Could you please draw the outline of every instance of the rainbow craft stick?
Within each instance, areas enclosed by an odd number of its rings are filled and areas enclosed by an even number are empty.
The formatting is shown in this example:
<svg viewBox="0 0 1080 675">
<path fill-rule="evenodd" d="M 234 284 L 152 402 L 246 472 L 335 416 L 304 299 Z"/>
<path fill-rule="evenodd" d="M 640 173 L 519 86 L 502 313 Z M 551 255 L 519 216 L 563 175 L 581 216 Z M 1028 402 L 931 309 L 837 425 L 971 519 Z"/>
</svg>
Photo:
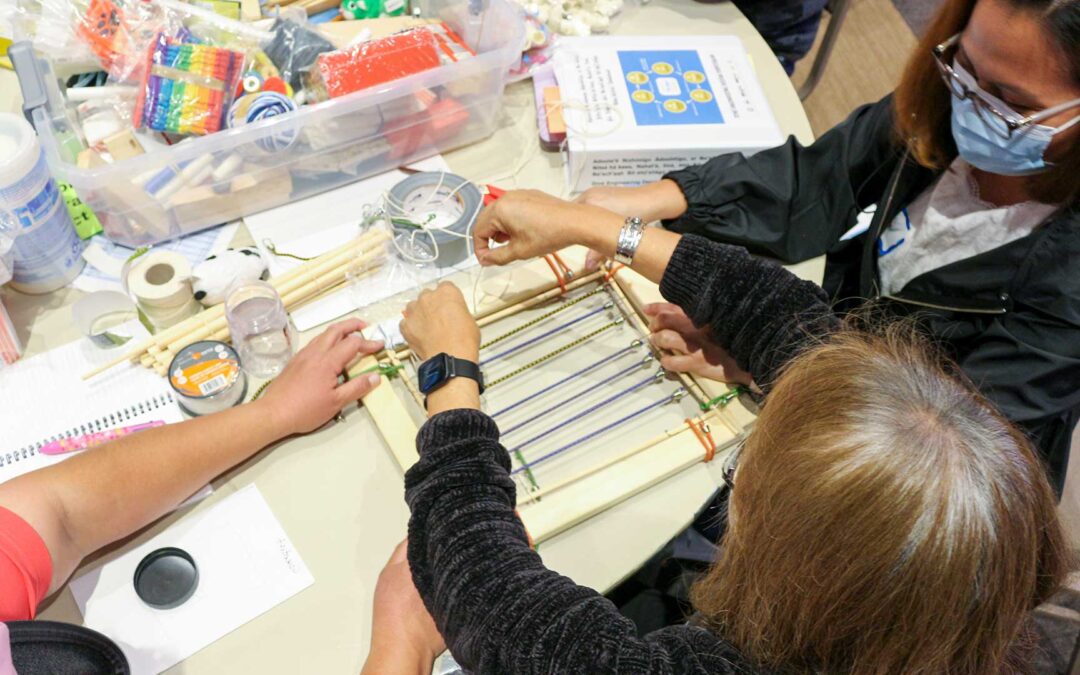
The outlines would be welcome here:
<svg viewBox="0 0 1080 675">
<path fill-rule="evenodd" d="M 46 455 L 58 455 L 88 449 L 139 431 L 164 425 L 165 421 L 153 421 L 146 423 L 124 427 L 53 441 L 40 448 L 39 453 Z"/>
<path fill-rule="evenodd" d="M 232 97 L 242 73 L 245 58 L 243 53 L 203 44 L 179 42 L 159 33 L 149 50 L 147 71 L 137 104 L 136 121 L 153 130 L 172 133 L 203 135 L 221 130 Z"/>
</svg>

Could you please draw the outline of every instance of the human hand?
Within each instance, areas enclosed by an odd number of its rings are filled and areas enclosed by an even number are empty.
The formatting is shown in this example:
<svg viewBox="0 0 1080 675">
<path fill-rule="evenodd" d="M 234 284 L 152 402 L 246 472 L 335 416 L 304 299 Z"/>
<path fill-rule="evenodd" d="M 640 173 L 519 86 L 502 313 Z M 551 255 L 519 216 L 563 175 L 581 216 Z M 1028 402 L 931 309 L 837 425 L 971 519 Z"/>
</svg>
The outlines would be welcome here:
<svg viewBox="0 0 1080 675">
<path fill-rule="evenodd" d="M 697 328 L 681 308 L 671 303 L 653 303 L 642 308 L 649 318 L 650 340 L 655 347 L 675 353 L 661 356 L 661 366 L 672 372 L 688 373 L 719 381 L 750 386 L 753 378 L 747 371 L 741 369 L 726 350 L 712 341 L 707 328 Z"/>
<path fill-rule="evenodd" d="M 590 188 L 577 197 L 576 202 L 602 208 L 627 218 L 636 217 L 647 223 L 659 220 L 677 217 L 686 211 L 687 203 L 680 188 L 672 181 L 667 179 L 635 187 L 616 187 L 598 186 Z M 604 259 L 603 254 L 591 249 L 586 259 L 586 269 L 590 271 L 596 269 Z"/>
<path fill-rule="evenodd" d="M 598 207 L 565 201 L 539 191 L 531 190 L 515 190 L 507 193 L 481 212 L 474 227 L 475 254 L 482 265 L 502 265 L 547 254 L 574 244 L 590 245 L 590 238 L 606 224 L 617 224 L 614 234 L 610 234 L 612 245 L 623 220 L 615 214 Z M 506 245 L 495 248 L 491 246 L 491 241 Z"/>
<path fill-rule="evenodd" d="M 460 290 L 453 283 L 443 282 L 433 290 L 425 290 L 404 309 L 404 319 L 400 325 L 402 334 L 414 352 L 423 360 L 444 352 L 455 357 L 475 362 L 479 361 L 480 332 L 475 320 L 470 313 Z"/>
<path fill-rule="evenodd" d="M 309 432 L 323 425 L 349 403 L 360 399 L 380 383 L 381 377 L 377 374 L 369 374 L 340 384 L 339 376 L 360 355 L 372 354 L 383 348 L 383 342 L 367 340 L 356 333 L 365 327 L 364 321 L 353 319 L 334 324 L 294 355 L 281 374 L 276 377 L 263 396 L 254 403 L 266 409 L 266 419 L 280 428 L 280 436 Z"/>
<path fill-rule="evenodd" d="M 398 544 L 379 576 L 374 594 L 374 601 L 371 646 L 362 674 L 429 674 L 436 657 L 446 649 L 445 643 L 416 589 L 407 560 L 407 539 Z"/>
</svg>

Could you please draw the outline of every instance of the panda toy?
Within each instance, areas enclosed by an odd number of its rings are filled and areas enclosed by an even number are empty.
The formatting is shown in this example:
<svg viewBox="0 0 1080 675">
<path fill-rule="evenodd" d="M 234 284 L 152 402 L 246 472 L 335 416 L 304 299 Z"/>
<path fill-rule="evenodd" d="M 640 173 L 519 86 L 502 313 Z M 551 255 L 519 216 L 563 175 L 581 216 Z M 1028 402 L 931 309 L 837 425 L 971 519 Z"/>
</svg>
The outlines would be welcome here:
<svg viewBox="0 0 1080 675">
<path fill-rule="evenodd" d="M 195 267 L 192 271 L 194 296 L 201 304 L 208 307 L 224 302 L 227 291 L 233 284 L 263 279 L 267 272 L 267 264 L 256 249 L 247 247 L 238 249 L 228 249 L 219 254 L 209 256 Z"/>
</svg>

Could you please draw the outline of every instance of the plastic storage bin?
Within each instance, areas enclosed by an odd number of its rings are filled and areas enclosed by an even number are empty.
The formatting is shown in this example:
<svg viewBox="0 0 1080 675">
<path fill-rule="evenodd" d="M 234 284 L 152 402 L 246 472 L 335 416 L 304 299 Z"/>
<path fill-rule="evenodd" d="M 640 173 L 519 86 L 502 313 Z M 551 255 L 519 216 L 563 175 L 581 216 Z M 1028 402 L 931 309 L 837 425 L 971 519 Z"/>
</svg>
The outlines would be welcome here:
<svg viewBox="0 0 1080 675">
<path fill-rule="evenodd" d="M 520 56 L 525 31 L 518 7 L 508 0 L 419 0 L 422 16 L 440 19 L 457 32 L 477 56 L 247 125 L 188 140 L 166 149 L 95 168 L 79 168 L 75 163 L 76 137 L 64 109 L 58 77 L 48 60 L 35 59 L 36 69 L 19 68 L 20 82 L 51 168 L 57 178 L 69 182 L 96 213 L 111 240 L 135 247 L 167 240 L 315 194 L 481 139 L 493 133 L 508 72 Z M 227 161 L 241 164 L 231 178 L 212 179 L 159 200 L 144 189 L 147 178 L 167 169 L 181 170 L 190 163 L 218 166 Z M 355 209 L 359 217 L 360 204 L 341 204 L 343 210 Z M 432 91 L 439 94 L 439 102 L 429 106 Z"/>
</svg>

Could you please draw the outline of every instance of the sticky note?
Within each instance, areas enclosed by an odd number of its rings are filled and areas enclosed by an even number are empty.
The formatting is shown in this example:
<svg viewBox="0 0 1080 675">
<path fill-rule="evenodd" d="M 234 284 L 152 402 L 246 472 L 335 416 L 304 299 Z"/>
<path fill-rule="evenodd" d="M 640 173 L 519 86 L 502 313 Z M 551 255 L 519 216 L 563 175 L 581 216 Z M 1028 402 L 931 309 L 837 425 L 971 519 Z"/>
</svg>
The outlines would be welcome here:
<svg viewBox="0 0 1080 675">
<path fill-rule="evenodd" d="M 67 208 L 79 237 L 84 240 L 88 239 L 103 231 L 102 225 L 91 209 L 80 199 L 71 185 L 64 182 L 57 182 Z"/>
</svg>

